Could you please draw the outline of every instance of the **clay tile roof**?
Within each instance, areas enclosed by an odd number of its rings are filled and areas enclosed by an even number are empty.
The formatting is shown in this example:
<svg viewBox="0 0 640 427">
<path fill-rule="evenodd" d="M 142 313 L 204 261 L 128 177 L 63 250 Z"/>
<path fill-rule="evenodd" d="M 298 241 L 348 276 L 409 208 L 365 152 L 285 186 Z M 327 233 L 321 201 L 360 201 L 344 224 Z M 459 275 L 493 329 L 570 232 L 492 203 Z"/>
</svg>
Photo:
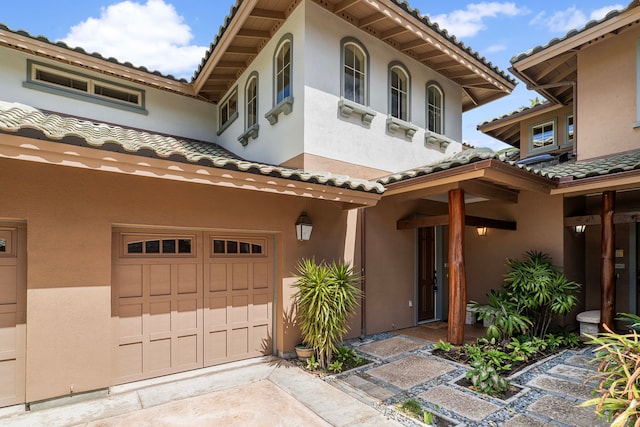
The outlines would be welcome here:
<svg viewBox="0 0 640 427">
<path fill-rule="evenodd" d="M 636 170 L 640 170 L 640 150 L 629 152 L 601 158 L 578 162 L 573 160 L 553 166 L 544 167 L 538 170 L 534 169 L 530 171 L 551 179 L 565 179 L 577 180 L 586 178 L 610 175 L 617 173 Z"/>
<path fill-rule="evenodd" d="M 393 174 L 378 179 L 378 183 L 386 185 L 446 170 L 484 160 L 501 158 L 489 148 L 476 148 L 474 149 L 464 150 L 451 156 L 420 167 Z"/>
<path fill-rule="evenodd" d="M 26 105 L 0 101 L 0 132 L 15 133 L 33 130 L 40 132 L 47 139 L 64 143 L 77 144 L 79 138 L 80 144 L 87 147 L 185 163 L 197 164 L 208 167 L 228 169 L 243 172 L 324 185 L 372 193 L 382 194 L 385 188 L 379 183 L 326 172 L 316 172 L 282 167 L 244 160 L 214 143 L 192 140 L 99 123 L 47 113 Z"/>
<path fill-rule="evenodd" d="M 513 84 L 517 84 L 516 80 L 483 57 L 462 42 L 458 41 L 455 36 L 449 34 L 446 29 L 441 29 L 437 23 L 432 23 L 425 14 L 423 16 L 417 8 L 412 8 L 406 0 L 393 0 L 391 1 L 405 11 L 405 12 L 442 36 L 462 50 L 466 52 L 499 75 Z M 223 26 L 221 25 L 218 33 L 211 44 L 194 75 L 192 80 L 196 79 L 200 73 L 233 19 L 243 0 L 236 0 L 235 4 L 231 7 L 229 15 L 225 18 Z"/>
<path fill-rule="evenodd" d="M 513 64 L 529 57 L 557 44 L 573 37 L 587 30 L 604 22 L 614 18 L 624 12 L 637 6 L 637 0 L 634 0 L 625 8 L 621 10 L 611 10 L 603 19 L 589 21 L 585 26 L 580 29 L 572 29 L 562 37 L 552 39 L 546 44 L 537 46 L 525 52 L 513 56 L 510 61 Z"/>
<path fill-rule="evenodd" d="M 188 83 L 187 79 L 179 79 L 170 74 L 166 75 L 161 73 L 158 71 L 152 71 L 143 66 L 136 67 L 129 62 L 121 62 L 115 58 L 111 57 L 107 58 L 96 52 L 90 53 L 79 47 L 71 47 L 63 42 L 53 42 L 41 35 L 37 36 L 34 36 L 23 30 L 13 30 L 4 24 L 0 23 L 0 30 L 7 31 L 25 37 L 59 47 L 82 54 L 123 66 L 149 74 L 183 83 Z"/>
</svg>

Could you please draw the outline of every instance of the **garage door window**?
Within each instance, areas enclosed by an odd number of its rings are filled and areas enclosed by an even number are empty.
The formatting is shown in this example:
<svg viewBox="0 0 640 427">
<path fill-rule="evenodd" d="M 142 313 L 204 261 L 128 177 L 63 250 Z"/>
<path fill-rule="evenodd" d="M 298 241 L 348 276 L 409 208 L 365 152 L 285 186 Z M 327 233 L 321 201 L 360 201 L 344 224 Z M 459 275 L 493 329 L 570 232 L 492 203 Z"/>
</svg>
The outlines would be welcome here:
<svg viewBox="0 0 640 427">
<path fill-rule="evenodd" d="M 0 239 L 0 252 L 6 252 L 6 240 L 4 239 Z"/>
<path fill-rule="evenodd" d="M 214 238 L 212 246 L 213 253 L 214 255 L 255 256 L 262 256 L 266 255 L 264 250 L 265 246 L 265 242 L 259 239 L 248 241 L 244 241 L 221 239 Z"/>
<path fill-rule="evenodd" d="M 129 240 L 126 244 L 125 254 L 130 255 L 154 255 L 152 256 L 165 255 L 169 256 L 174 255 L 189 255 L 193 254 L 191 238 L 166 238 L 162 239 L 154 238 L 149 239 Z"/>
</svg>

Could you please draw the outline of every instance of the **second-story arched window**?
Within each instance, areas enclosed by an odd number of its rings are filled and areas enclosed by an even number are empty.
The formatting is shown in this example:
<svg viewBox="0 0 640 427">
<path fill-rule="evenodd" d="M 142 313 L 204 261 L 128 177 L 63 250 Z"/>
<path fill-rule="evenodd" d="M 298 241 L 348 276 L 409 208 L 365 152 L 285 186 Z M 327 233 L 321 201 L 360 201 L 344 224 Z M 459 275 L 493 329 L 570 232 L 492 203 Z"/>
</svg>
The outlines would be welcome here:
<svg viewBox="0 0 640 427">
<path fill-rule="evenodd" d="M 245 89 L 245 107 L 246 121 L 245 125 L 247 129 L 257 124 L 258 104 L 258 76 L 256 72 L 249 77 Z"/>
<path fill-rule="evenodd" d="M 364 105 L 368 103 L 367 84 L 367 79 L 368 57 L 364 48 L 354 39 L 343 39 L 342 64 L 343 71 L 342 80 L 342 96 L 346 99 Z"/>
<path fill-rule="evenodd" d="M 275 60 L 275 103 L 278 104 L 286 98 L 292 96 L 292 90 L 291 86 L 292 80 L 292 42 L 291 38 L 285 38 L 280 44 L 276 53 Z"/>
<path fill-rule="evenodd" d="M 426 97 L 427 95 L 427 129 L 432 132 L 439 134 L 444 134 L 444 95 L 440 86 L 435 81 L 427 84 Z"/>
<path fill-rule="evenodd" d="M 409 89 L 409 74 L 401 65 L 392 65 L 389 70 L 389 114 L 393 117 L 406 121 L 409 121 L 409 98 L 410 94 Z"/>
</svg>

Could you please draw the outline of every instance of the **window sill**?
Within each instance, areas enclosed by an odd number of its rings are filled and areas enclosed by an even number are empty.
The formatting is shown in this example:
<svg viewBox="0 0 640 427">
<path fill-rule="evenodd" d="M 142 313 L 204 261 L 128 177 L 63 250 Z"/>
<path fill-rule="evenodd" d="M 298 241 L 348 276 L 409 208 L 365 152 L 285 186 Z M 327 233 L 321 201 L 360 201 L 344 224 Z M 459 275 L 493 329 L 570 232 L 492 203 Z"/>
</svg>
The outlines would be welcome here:
<svg viewBox="0 0 640 427">
<path fill-rule="evenodd" d="M 238 138 L 238 140 L 244 147 L 248 144 L 250 138 L 253 139 L 257 139 L 259 132 L 259 124 L 254 124 L 243 132 Z"/>
<path fill-rule="evenodd" d="M 395 133 L 399 131 L 403 132 L 406 139 L 411 140 L 417 131 L 418 127 L 408 122 L 402 120 L 395 117 L 389 116 L 386 122 L 387 130 L 392 133 Z"/>
<path fill-rule="evenodd" d="M 635 128 L 640 128 L 640 121 L 635 121 L 637 122 L 634 122 L 632 126 L 635 130 Z"/>
<path fill-rule="evenodd" d="M 446 149 L 450 143 L 455 142 L 455 141 L 443 135 L 427 130 L 425 130 L 425 144 L 429 147 L 437 149 L 442 152 L 446 151 Z"/>
<path fill-rule="evenodd" d="M 286 116 L 292 112 L 294 98 L 291 96 L 285 98 L 279 103 L 271 110 L 265 114 L 265 117 L 269 122 L 272 126 L 278 122 L 278 115 L 283 112 Z"/>
<path fill-rule="evenodd" d="M 239 113 L 236 111 L 220 128 L 216 134 L 218 136 L 220 136 L 239 116 Z"/>
<path fill-rule="evenodd" d="M 352 116 L 352 114 L 359 114 L 363 123 L 370 124 L 375 116 L 376 112 L 361 104 L 342 98 L 341 97 L 338 105 L 341 116 L 348 118 Z"/>
</svg>

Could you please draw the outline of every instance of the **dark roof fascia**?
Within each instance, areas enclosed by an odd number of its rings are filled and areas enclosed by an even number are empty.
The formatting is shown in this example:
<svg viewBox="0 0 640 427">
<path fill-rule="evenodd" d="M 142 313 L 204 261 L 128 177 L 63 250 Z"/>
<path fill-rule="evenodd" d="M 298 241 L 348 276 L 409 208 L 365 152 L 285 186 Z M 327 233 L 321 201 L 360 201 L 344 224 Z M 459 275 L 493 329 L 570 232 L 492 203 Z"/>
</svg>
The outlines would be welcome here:
<svg viewBox="0 0 640 427">
<path fill-rule="evenodd" d="M 604 175 L 581 178 L 565 177 L 559 179 L 557 187 L 559 189 L 564 189 L 584 187 L 616 180 L 631 178 L 638 178 L 638 182 L 637 187 L 640 187 L 640 170 L 633 170 L 631 171 L 615 172 Z"/>
<path fill-rule="evenodd" d="M 477 130 L 483 131 L 483 129 L 490 126 L 499 125 L 505 122 L 511 121 L 516 119 L 520 120 L 530 115 L 539 114 L 558 105 L 550 102 L 544 102 L 533 106 L 526 106 L 522 108 L 489 120 L 477 125 Z"/>
<path fill-rule="evenodd" d="M 13 30 L 4 24 L 0 23 L 0 30 L 8 31 L 14 34 L 61 48 L 114 64 L 122 66 L 158 77 L 164 78 L 181 83 L 190 83 L 186 79 L 182 78 L 179 79 L 170 74 L 163 74 L 158 71 L 152 71 L 143 66 L 135 66 L 129 62 L 122 62 L 112 57 L 107 58 L 96 52 L 90 53 L 85 50 L 81 47 L 71 47 L 63 42 L 53 42 L 43 35 L 34 36 L 23 30 Z"/>
</svg>

